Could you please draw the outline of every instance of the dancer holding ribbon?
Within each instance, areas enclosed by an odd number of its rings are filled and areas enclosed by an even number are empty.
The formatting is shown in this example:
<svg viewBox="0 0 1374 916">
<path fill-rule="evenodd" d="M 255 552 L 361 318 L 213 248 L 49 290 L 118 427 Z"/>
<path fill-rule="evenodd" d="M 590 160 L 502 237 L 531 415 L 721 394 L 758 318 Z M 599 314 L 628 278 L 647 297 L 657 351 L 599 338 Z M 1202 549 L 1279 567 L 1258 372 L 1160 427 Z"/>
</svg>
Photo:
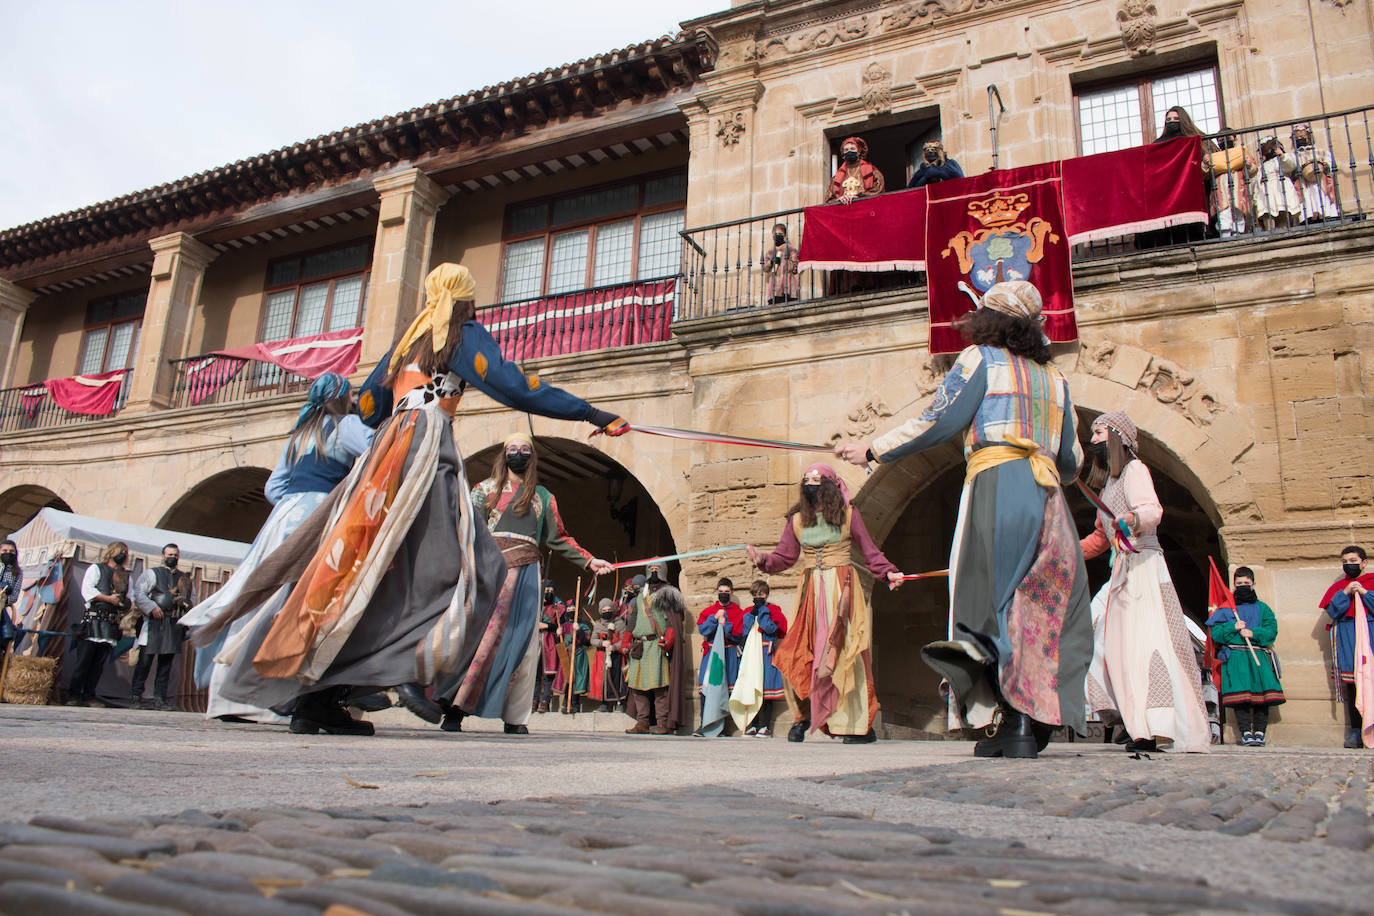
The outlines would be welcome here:
<svg viewBox="0 0 1374 916">
<path fill-rule="evenodd" d="M 767 555 L 751 545 L 748 549 L 749 560 L 765 573 L 780 573 L 804 559 L 805 567 L 799 589 L 796 613 L 773 658 L 786 681 L 784 693 L 794 721 L 787 740 L 801 742 L 809 731 L 820 730 L 854 745 L 877 740 L 872 726 L 879 707 L 874 686 L 871 654 L 872 616 L 850 556 L 856 546 L 873 576 L 886 579 L 890 588 L 900 587 L 904 577 L 874 544 L 859 513 L 852 507 L 847 489 L 830 464 L 816 463 L 807 468 L 802 478 L 799 501 L 785 514 L 787 520 L 777 549 Z"/>
<path fill-rule="evenodd" d="M 472 504 L 461 455 L 454 441 L 452 418 L 469 383 L 507 407 L 560 419 L 587 421 L 613 435 L 629 429 L 627 422 L 533 376 L 503 358 L 491 334 L 475 320 L 475 282 L 467 268 L 446 262 L 430 272 L 425 282 L 426 306 L 364 384 L 359 402 L 363 422 L 381 427 L 350 475 L 280 548 L 264 560 L 222 621 L 224 625 L 262 605 L 283 585 L 293 584 L 284 607 L 268 619 L 255 619 L 225 681 L 224 697 L 262 707 L 295 706 L 291 730 L 300 733 L 372 734 L 372 724 L 354 720 L 336 704 L 340 694 L 411 683 L 430 684 L 461 675 L 471 661 L 491 616 L 507 565 Z M 218 631 L 207 625 L 196 636 L 205 645 Z"/>
<path fill-rule="evenodd" d="M 1066 378 L 1050 363 L 1050 347 L 1042 331 L 1041 296 L 1029 282 L 1013 281 L 993 285 L 960 329 L 970 341 L 922 414 L 868 444 L 838 445 L 836 454 L 856 464 L 894 462 L 962 435 L 968 465 L 949 568 L 951 600 L 950 638 L 925 646 L 921 656 L 947 681 L 957 713 L 972 727 L 996 726 L 996 732 L 975 746 L 975 756 L 1035 757 L 1049 739 L 1049 726 L 1066 725 L 1084 734 L 1083 685 L 1092 650 L 1087 577 L 1073 524 L 1059 484 L 1076 476 L 1082 457 Z"/>
<path fill-rule="evenodd" d="M 1092 425 L 1091 448 L 1110 476 L 1102 490 L 1095 531 L 1081 542 L 1085 556 L 1090 559 L 1113 547 L 1111 580 L 1104 586 L 1105 600 L 1097 602 L 1103 611 L 1094 619 L 1095 647 L 1092 674 L 1086 686 L 1088 705 L 1105 720 L 1118 713 L 1130 738 L 1126 748 L 1131 751 L 1156 751 L 1159 740 L 1172 741 L 1174 751 L 1208 752 L 1212 738 L 1200 686 L 1201 678 L 1183 612 L 1165 564 L 1156 532 L 1164 514 L 1147 467 L 1137 457 L 1138 430 L 1125 411 L 1113 411 L 1099 416 Z M 1125 549 L 1121 538 L 1108 539 L 1107 531 L 1116 531 L 1118 523 L 1126 525 L 1133 549 Z"/>
</svg>

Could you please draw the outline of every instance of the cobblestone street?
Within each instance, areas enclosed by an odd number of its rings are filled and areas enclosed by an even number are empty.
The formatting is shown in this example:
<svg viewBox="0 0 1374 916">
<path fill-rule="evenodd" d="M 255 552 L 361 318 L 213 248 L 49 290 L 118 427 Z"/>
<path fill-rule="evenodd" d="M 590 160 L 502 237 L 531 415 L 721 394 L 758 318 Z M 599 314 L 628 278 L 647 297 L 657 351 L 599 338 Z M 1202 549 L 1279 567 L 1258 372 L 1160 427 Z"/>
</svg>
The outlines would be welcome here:
<svg viewBox="0 0 1374 916">
<path fill-rule="evenodd" d="M 480 912 L 1006 913 L 1367 912 L 1374 874 L 1370 813 L 1371 755 L 1359 752 L 1227 748 L 1209 756 L 1132 758 L 1117 747 L 1055 743 L 1039 761 L 973 760 L 968 743 L 887 741 L 855 747 L 825 740 L 640 738 L 540 730 L 525 739 L 482 730 L 455 736 L 408 724 L 384 724 L 376 738 L 303 738 L 276 728 L 216 725 L 187 714 L 0 706 L 0 753 L 8 815 L 0 834 L 0 913 L 374 914 Z"/>
</svg>

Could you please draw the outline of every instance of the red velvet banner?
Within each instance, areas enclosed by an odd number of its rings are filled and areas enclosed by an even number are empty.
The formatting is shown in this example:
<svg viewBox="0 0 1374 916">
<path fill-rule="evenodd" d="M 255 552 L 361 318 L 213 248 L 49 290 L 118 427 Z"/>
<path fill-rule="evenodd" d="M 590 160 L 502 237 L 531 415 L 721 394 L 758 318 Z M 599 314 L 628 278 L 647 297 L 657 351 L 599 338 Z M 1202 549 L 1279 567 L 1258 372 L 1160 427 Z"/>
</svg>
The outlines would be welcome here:
<svg viewBox="0 0 1374 916">
<path fill-rule="evenodd" d="M 676 279 L 643 283 L 635 283 L 496 306 L 479 312 L 478 319 L 493 335 L 506 358 L 515 361 L 542 356 L 583 352 L 598 349 L 667 340 L 672 319 L 676 288 Z"/>
<path fill-rule="evenodd" d="M 320 334 L 277 342 L 259 343 L 244 347 L 214 351 L 214 355 L 271 363 L 298 377 L 313 379 L 331 371 L 347 377 L 356 369 L 361 353 L 362 328 Z"/>
<path fill-rule="evenodd" d="M 103 373 L 48 380 L 43 383 L 56 404 L 69 412 L 86 415 L 105 416 L 113 413 L 127 371 L 122 369 Z"/>
<path fill-rule="evenodd" d="M 974 308 L 973 294 L 981 297 L 994 283 L 1024 279 L 1035 285 L 1043 298 L 1046 335 L 1055 343 L 1076 340 L 1069 249 L 1061 207 L 1060 163 L 1055 162 L 1002 172 L 993 172 L 959 181 L 948 181 L 929 186 L 926 232 L 931 353 L 958 353 L 966 344 L 951 322 Z"/>
<path fill-rule="evenodd" d="M 1064 220 L 1070 243 L 1074 244 L 1177 225 L 1205 223 L 1209 217 L 1201 169 L 1201 140 L 1197 137 L 1184 137 L 1164 142 L 1062 161 Z"/>
<path fill-rule="evenodd" d="M 926 266 L 925 233 L 927 188 L 857 199 L 851 204 L 831 204 L 805 209 L 805 227 L 800 248 L 799 261 L 802 268 L 863 271 L 924 270 Z"/>
</svg>

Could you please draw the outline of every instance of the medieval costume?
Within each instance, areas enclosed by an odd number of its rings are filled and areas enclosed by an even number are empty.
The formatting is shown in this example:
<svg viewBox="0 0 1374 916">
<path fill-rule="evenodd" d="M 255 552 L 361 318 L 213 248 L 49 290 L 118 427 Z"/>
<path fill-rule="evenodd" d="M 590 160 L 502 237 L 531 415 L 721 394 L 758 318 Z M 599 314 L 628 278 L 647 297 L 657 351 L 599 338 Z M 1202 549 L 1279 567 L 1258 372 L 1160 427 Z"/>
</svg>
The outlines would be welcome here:
<svg viewBox="0 0 1374 916">
<path fill-rule="evenodd" d="M 803 476 L 801 501 L 789 511 L 777 549 L 765 555 L 750 547 L 750 558 L 763 573 L 781 573 L 804 558 L 805 566 L 799 586 L 796 615 L 774 658 L 786 682 L 785 695 L 795 723 L 789 740 L 803 740 L 807 730 L 843 737 L 847 743 L 866 743 L 875 739 L 872 727 L 878 709 L 871 658 L 872 616 L 850 554 L 857 547 L 870 573 L 895 583 L 901 574 L 873 543 L 860 516 L 851 505 L 846 487 L 829 464 L 820 463 L 810 466 Z"/>
<path fill-rule="evenodd" d="M 1235 136 L 1221 139 L 1217 152 L 1210 154 L 1211 172 L 1213 183 L 1209 199 L 1209 211 L 1222 238 L 1245 233 L 1248 228 L 1252 207 L 1249 190 L 1250 182 L 1258 172 L 1258 165 L 1248 151 L 1236 143 Z"/>
<path fill-rule="evenodd" d="M 394 685 L 427 684 L 462 676 L 476 651 L 505 577 L 506 565 L 493 538 L 474 512 L 462 459 L 454 441 L 452 418 L 468 383 L 505 406 L 559 419 L 588 421 L 616 435 L 629 427 L 624 421 L 507 363 L 490 333 L 472 318 L 476 284 L 465 267 L 443 263 L 426 277 L 426 306 L 364 384 L 359 404 L 364 423 L 381 424 L 367 454 L 311 517 L 263 563 L 225 616 L 231 620 L 260 606 L 284 584 L 295 582 L 280 612 L 255 620 L 234 649 L 223 695 L 240 702 L 273 708 L 300 699 L 291 727 L 294 731 L 371 734 L 370 723 L 354 721 L 336 705 L 339 692 L 370 692 Z M 218 632 L 208 627 L 197 638 L 212 639 Z"/>
<path fill-rule="evenodd" d="M 292 534 L 348 475 L 356 458 L 367 451 L 374 433 L 355 415 L 347 412 L 352 386 L 340 375 L 328 372 L 313 381 L 288 440 L 263 490 L 273 508 L 232 577 L 214 595 L 189 610 L 180 622 L 190 628 L 217 624 L 252 576 L 257 566 Z M 235 643 L 255 617 L 243 617 L 230 624 L 213 643 L 197 651 L 196 674 L 199 685 L 208 688 L 207 718 L 286 724 L 287 719 L 265 708 L 229 700 L 223 694 L 223 684 L 230 668 L 226 662 L 216 663 L 216 657 L 226 644 Z M 283 589 L 256 613 L 270 617 L 283 605 L 289 592 Z"/>
<path fill-rule="evenodd" d="M 1374 643 L 1374 573 L 1363 573 L 1364 558 L 1358 563 L 1348 562 L 1343 564 L 1343 577 L 1330 586 L 1319 604 L 1330 619 L 1327 628 L 1330 634 L 1333 671 L 1346 717 L 1345 748 L 1374 747 L 1374 724 L 1366 714 L 1374 704 L 1374 661 L 1368 648 Z M 1357 604 L 1351 594 L 1355 590 L 1361 600 Z M 1359 626 L 1362 618 L 1364 622 L 1362 633 Z"/>
<path fill-rule="evenodd" d="M 782 639 L 787 633 L 787 619 L 779 606 L 767 602 L 767 593 L 760 594 L 758 590 L 760 583 L 755 582 L 753 604 L 745 615 L 744 628 L 746 639 L 751 629 L 757 626 L 762 638 L 763 660 L 763 685 L 762 704 L 758 713 L 746 729 L 746 735 L 756 734 L 767 737 L 771 734 L 772 706 L 774 701 L 785 698 L 783 676 L 777 667 L 775 658 Z"/>
<path fill-rule="evenodd" d="M 566 532 L 554 495 L 537 483 L 537 460 L 530 435 L 515 434 L 507 438 L 491 477 L 474 487 L 471 494 L 474 511 L 493 536 L 506 561 L 507 572 L 493 612 L 472 661 L 460 680 L 438 685 L 435 697 L 463 714 L 502 718 L 509 732 L 522 733 L 531 713 L 531 696 L 540 670 L 543 640 L 538 626 L 541 608 L 540 569 L 543 548 L 549 548 L 578 566 L 588 567 L 597 561 Z"/>
<path fill-rule="evenodd" d="M 765 292 L 767 304 L 775 304 L 798 299 L 800 294 L 799 269 L 799 249 L 787 241 L 787 227 L 780 223 L 773 227 L 773 245 L 764 251 L 761 263 L 763 271 L 768 276 Z"/>
<path fill-rule="evenodd" d="M 938 141 L 928 141 L 923 146 L 921 165 L 916 169 L 907 185 L 908 189 L 916 189 L 947 180 L 965 177 L 961 168 L 956 160 L 947 156 L 942 144 Z"/>
<path fill-rule="evenodd" d="M 1222 704 L 1233 709 L 1243 746 L 1264 746 L 1270 706 L 1280 705 L 1285 702 L 1278 675 L 1277 658 L 1272 647 L 1277 635 L 1277 621 L 1274 612 L 1265 604 L 1257 600 L 1253 586 L 1236 586 L 1234 593 L 1236 608 L 1220 607 L 1206 621 L 1217 649 L 1217 657 L 1221 665 L 1220 699 Z"/>
<path fill-rule="evenodd" d="M 592 627 L 590 638 L 590 665 L 587 697 L 601 703 L 597 711 L 608 712 L 625 699 L 624 672 L 624 655 L 620 648 L 625 625 L 617 617 L 617 607 L 610 598 L 602 598 L 599 604 L 597 620 Z"/>
<path fill-rule="evenodd" d="M 862 138 L 850 137 L 841 142 L 841 164 L 832 179 L 826 202 L 849 203 L 861 197 L 882 194 L 886 188 L 882 172 L 867 161 L 868 145 Z"/>
<path fill-rule="evenodd" d="M 1104 587 L 1107 602 L 1095 635 L 1097 651 L 1101 653 L 1103 681 L 1083 682 L 1094 711 L 1115 710 L 1132 740 L 1131 749 L 1154 749 L 1158 739 L 1172 740 L 1174 751 L 1205 752 L 1210 748 L 1211 734 L 1201 689 L 1201 677 L 1181 605 L 1174 590 L 1156 533 L 1163 514 L 1148 468 L 1135 455 L 1138 438 L 1136 427 L 1123 411 L 1102 414 L 1093 424 L 1095 449 L 1109 457 L 1114 448 L 1122 464 L 1102 489 L 1100 499 L 1115 519 L 1098 510 L 1095 531 L 1081 542 L 1085 558 L 1097 557 L 1112 545 L 1106 532 L 1117 531 L 1117 520 L 1127 524 L 1132 551 L 1121 541 L 1113 554 L 1111 579 Z"/>
<path fill-rule="evenodd" d="M 147 567 L 136 583 L 133 595 L 134 606 L 143 614 L 138 639 L 139 654 L 131 677 L 131 703 L 135 706 L 144 706 L 143 694 L 149 669 L 156 663 L 157 668 L 154 680 L 154 709 L 174 709 L 168 697 L 171 668 L 185 638 L 186 629 L 180 621 L 194 601 L 191 576 L 178 568 L 179 554 L 167 558 L 165 547 L 163 565 Z"/>
<path fill-rule="evenodd" d="M 663 580 L 657 567 L 652 567 L 645 586 L 636 596 L 626 621 L 627 631 L 622 644 L 627 654 L 626 681 L 629 692 L 627 711 L 637 721 L 626 734 L 668 734 L 680 728 L 686 721 L 685 683 L 687 678 L 685 625 L 686 604 L 681 592 Z M 651 715 L 657 724 L 650 725 Z"/>
<path fill-rule="evenodd" d="M 747 631 L 744 623 L 745 611 L 728 597 L 723 605 L 719 599 L 699 613 L 696 629 L 703 638 L 701 663 L 698 668 L 698 692 L 701 692 L 706 670 L 706 661 L 719 628 L 717 613 L 724 613 L 726 619 L 725 672 L 727 689 L 732 689 L 738 677 L 740 662 L 740 653 Z"/>
<path fill-rule="evenodd" d="M 17 545 L 7 540 L 0 548 L 0 656 L 7 652 L 11 642 L 17 642 L 19 637 L 16 608 L 23 590 L 23 572 L 18 562 Z"/>
<path fill-rule="evenodd" d="M 1297 163 L 1294 156 L 1286 152 L 1276 137 L 1271 136 L 1260 139 L 1261 159 L 1258 172 L 1251 181 L 1250 192 L 1257 221 L 1266 229 L 1296 225 L 1301 221 L 1303 206 L 1302 198 L 1293 180 L 1297 173 Z"/>
<path fill-rule="evenodd" d="M 573 714 L 579 710 L 581 698 L 587 694 L 590 682 L 590 660 L 586 650 L 590 645 L 591 626 L 577 619 L 576 602 L 569 602 L 561 622 L 557 629 L 557 636 L 560 671 L 553 688 L 560 699 L 562 713 Z"/>
<path fill-rule="evenodd" d="M 116 541 L 108 545 L 101 553 L 99 562 L 90 564 L 82 579 L 81 596 L 86 605 L 86 612 L 72 628 L 74 658 L 67 690 L 67 705 L 89 706 L 96 698 L 96 691 L 112 648 L 119 639 L 121 618 L 133 607 L 128 595 L 129 579 L 124 565 L 128 558 L 128 547 L 124 542 Z"/>
<path fill-rule="evenodd" d="M 867 454 L 886 465 L 961 436 L 968 464 L 949 563 L 950 613 L 948 639 L 923 647 L 922 658 L 944 678 L 954 713 L 972 728 L 997 724 L 997 733 L 974 749 L 978 756 L 1034 757 L 1049 739 L 1049 726 L 1066 726 L 1084 734 L 1083 682 L 1092 652 L 1087 576 L 1071 517 L 1058 483 L 1075 476 L 1082 458 L 1067 380 L 1049 361 L 1048 341 L 1020 356 L 1003 342 L 1022 339 L 1042 325 L 1040 294 L 1029 282 L 1012 280 L 990 287 L 964 329 L 1003 343 L 971 346 L 963 350 L 922 414 L 872 442 Z M 840 447 L 847 460 L 867 457 L 859 445 Z"/>
<path fill-rule="evenodd" d="M 1339 218 L 1340 210 L 1336 198 L 1334 176 L 1336 169 L 1334 158 L 1329 150 L 1319 150 L 1314 147 L 1310 125 L 1300 124 L 1293 128 L 1292 134 L 1298 191 L 1301 196 L 1304 222 L 1310 223 Z"/>
</svg>

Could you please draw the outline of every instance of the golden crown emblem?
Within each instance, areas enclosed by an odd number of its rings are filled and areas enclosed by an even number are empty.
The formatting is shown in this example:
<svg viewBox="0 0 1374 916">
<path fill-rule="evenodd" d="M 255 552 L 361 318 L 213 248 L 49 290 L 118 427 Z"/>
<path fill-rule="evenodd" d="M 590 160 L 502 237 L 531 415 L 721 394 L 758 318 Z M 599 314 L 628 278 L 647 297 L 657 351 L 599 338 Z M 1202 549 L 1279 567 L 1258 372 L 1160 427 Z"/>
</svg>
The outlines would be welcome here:
<svg viewBox="0 0 1374 916">
<path fill-rule="evenodd" d="M 1024 193 L 1008 194 L 997 193 L 986 199 L 970 202 L 967 208 L 968 214 L 988 228 L 997 228 L 1015 223 L 1021 214 L 1029 205 L 1029 196 Z"/>
</svg>

